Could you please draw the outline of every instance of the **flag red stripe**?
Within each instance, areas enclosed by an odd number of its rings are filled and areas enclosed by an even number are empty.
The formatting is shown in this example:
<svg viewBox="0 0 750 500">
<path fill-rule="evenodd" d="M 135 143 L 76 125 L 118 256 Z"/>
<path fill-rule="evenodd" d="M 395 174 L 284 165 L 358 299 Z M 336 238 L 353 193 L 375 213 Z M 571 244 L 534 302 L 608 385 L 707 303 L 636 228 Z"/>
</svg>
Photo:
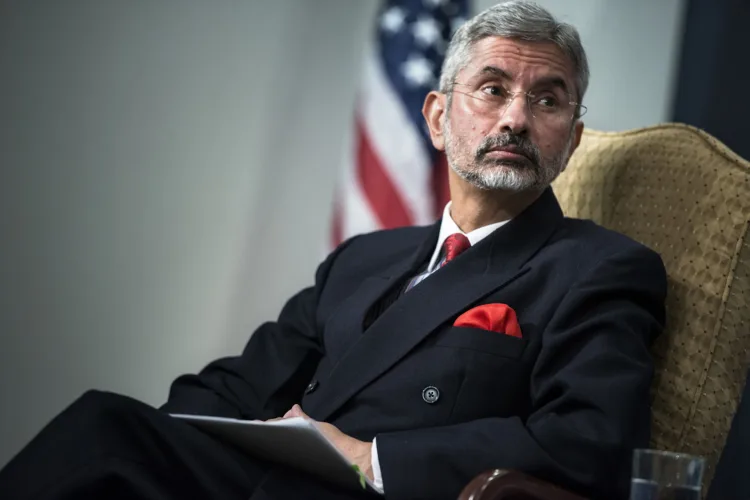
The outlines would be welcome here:
<svg viewBox="0 0 750 500">
<path fill-rule="evenodd" d="M 382 228 L 391 228 L 412 225 L 412 217 L 398 190 L 383 167 L 379 158 L 370 143 L 369 138 L 360 119 L 356 119 L 356 152 L 357 174 L 358 180 L 372 211 Z"/>
</svg>

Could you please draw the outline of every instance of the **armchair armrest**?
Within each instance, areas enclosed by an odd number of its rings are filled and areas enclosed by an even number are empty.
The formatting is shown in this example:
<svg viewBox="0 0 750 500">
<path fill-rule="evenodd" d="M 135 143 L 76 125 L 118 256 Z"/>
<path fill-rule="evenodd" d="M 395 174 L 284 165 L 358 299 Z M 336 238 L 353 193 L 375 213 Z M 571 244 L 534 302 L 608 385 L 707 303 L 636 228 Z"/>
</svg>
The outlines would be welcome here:
<svg viewBox="0 0 750 500">
<path fill-rule="evenodd" d="M 459 500 L 585 500 L 585 498 L 567 491 L 552 484 L 517 471 L 496 469 L 482 473 L 473 479 L 461 492 Z"/>
</svg>

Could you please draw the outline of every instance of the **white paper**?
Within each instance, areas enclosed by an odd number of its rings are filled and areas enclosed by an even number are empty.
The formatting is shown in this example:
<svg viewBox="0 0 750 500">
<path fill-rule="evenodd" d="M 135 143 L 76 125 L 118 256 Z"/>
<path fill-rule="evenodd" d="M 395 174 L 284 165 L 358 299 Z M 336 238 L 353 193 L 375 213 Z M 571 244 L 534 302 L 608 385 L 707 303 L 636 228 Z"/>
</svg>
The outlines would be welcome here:
<svg viewBox="0 0 750 500">
<path fill-rule="evenodd" d="M 347 488 L 362 490 L 360 476 L 349 461 L 318 429 L 315 422 L 301 417 L 295 417 L 269 422 L 257 420 L 241 420 L 220 417 L 172 414 L 173 417 L 186 421 L 225 442 L 233 445 L 256 457 L 282 464 L 304 471 Z M 366 483 L 374 491 L 378 491 L 370 480 L 365 476 Z"/>
</svg>

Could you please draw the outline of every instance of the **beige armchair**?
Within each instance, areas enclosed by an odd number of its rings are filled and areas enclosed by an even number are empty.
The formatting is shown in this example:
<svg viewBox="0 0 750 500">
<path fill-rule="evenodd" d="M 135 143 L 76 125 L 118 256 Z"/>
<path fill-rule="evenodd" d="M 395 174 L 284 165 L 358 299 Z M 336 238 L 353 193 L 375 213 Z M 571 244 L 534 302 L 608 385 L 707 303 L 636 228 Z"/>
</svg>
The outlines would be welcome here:
<svg viewBox="0 0 750 500">
<path fill-rule="evenodd" d="M 667 327 L 652 349 L 657 371 L 652 388 L 652 448 L 705 456 L 704 495 L 712 478 L 743 389 L 750 358 L 750 194 L 750 164 L 702 130 L 679 124 L 667 124 L 614 134 L 587 130 L 568 167 L 553 186 L 566 216 L 589 219 L 638 240 L 661 254 L 668 272 Z M 491 471 L 476 478 L 464 489 L 461 499 L 483 500 L 507 498 L 569 499 L 566 493 L 523 475 Z"/>
</svg>

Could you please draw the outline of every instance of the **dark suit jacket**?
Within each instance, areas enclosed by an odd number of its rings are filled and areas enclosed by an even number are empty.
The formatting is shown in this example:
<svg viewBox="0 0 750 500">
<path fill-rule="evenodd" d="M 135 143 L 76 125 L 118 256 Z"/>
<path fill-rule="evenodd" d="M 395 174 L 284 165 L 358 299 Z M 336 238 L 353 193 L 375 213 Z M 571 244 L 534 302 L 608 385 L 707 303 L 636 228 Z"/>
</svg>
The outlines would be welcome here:
<svg viewBox="0 0 750 500">
<path fill-rule="evenodd" d="M 594 496 L 614 498 L 627 496 L 632 448 L 649 445 L 650 390 L 653 368 L 648 346 L 663 327 L 666 279 L 661 257 L 644 246 L 588 221 L 565 219 L 550 188 L 531 207 L 385 308 L 381 305 L 425 266 L 436 244 L 440 225 L 384 231 L 353 238 L 333 252 L 317 271 L 315 285 L 291 298 L 276 321 L 261 325 L 251 338 L 241 356 L 214 361 L 197 376 L 183 376 L 174 382 L 165 410 L 246 418 L 267 418 L 281 415 L 297 401 L 315 419 L 331 422 L 348 434 L 368 441 L 376 437 L 387 499 L 454 498 L 475 474 L 495 467 L 519 469 Z M 458 314 L 484 303 L 505 303 L 517 311 L 523 339 L 478 329 L 452 326 Z M 422 398 L 423 389 L 430 386 L 439 389 L 439 401 L 429 404 Z M 372 308 L 386 310 L 365 330 L 362 325 Z"/>
</svg>

